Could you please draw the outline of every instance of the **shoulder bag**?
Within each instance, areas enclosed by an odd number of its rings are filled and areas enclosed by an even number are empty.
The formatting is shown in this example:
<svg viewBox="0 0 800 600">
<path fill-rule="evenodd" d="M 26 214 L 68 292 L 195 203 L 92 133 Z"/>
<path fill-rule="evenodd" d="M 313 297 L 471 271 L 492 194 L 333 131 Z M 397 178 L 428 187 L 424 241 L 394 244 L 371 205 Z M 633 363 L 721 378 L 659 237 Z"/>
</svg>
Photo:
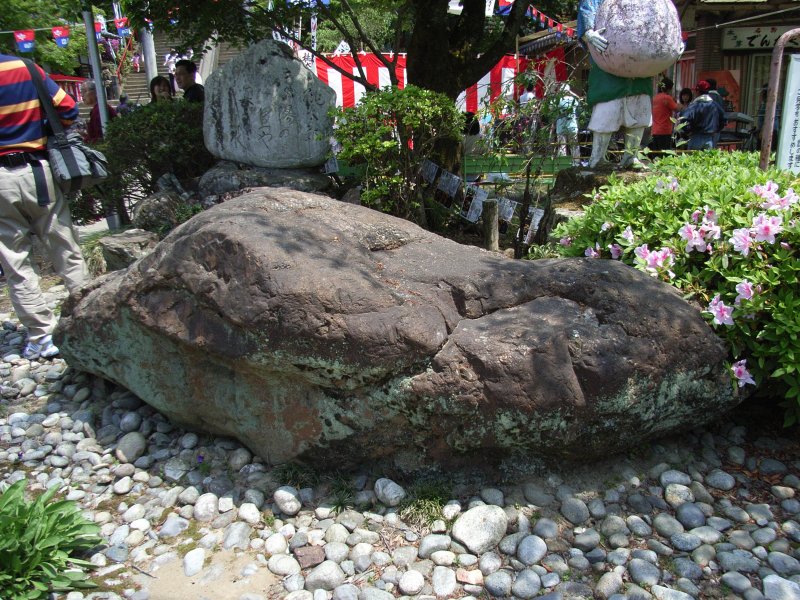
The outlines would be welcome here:
<svg viewBox="0 0 800 600">
<path fill-rule="evenodd" d="M 86 145 L 79 133 L 65 131 L 49 95 L 45 89 L 43 79 L 34 64 L 28 60 L 24 60 L 38 93 L 39 99 L 48 120 L 52 133 L 47 139 L 48 158 L 54 181 L 65 194 L 96 185 L 109 177 L 107 158 L 100 152 Z"/>
</svg>

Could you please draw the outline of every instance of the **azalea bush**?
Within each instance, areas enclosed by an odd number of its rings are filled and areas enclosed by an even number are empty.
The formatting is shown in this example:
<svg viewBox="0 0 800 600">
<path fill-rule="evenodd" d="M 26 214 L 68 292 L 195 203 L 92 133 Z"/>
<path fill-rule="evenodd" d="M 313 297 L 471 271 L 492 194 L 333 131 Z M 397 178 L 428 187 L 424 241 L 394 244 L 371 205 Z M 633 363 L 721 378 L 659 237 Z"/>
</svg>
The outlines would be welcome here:
<svg viewBox="0 0 800 600">
<path fill-rule="evenodd" d="M 597 191 L 584 216 L 562 224 L 556 229 L 562 255 L 620 260 L 679 288 L 690 301 L 696 302 L 715 331 L 730 344 L 732 379 L 741 387 L 753 385 L 765 394 L 784 398 L 787 425 L 800 421 L 800 290 L 797 283 L 800 272 L 800 202 L 794 188 L 800 189 L 800 182 L 789 172 L 758 170 L 758 154 L 712 151 L 668 157 L 655 164 L 651 177 L 632 184 L 613 180 Z"/>
<path fill-rule="evenodd" d="M 0 596 L 5 600 L 34 600 L 47 597 L 52 592 L 67 592 L 74 589 L 87 589 L 95 586 L 87 578 L 84 568 L 93 568 L 92 564 L 75 556 L 94 547 L 102 541 L 98 535 L 99 527 L 84 518 L 73 501 L 51 501 L 57 488 L 53 487 L 33 501 L 25 499 L 25 488 L 27 481 L 23 479 L 10 486 L 0 497 Z"/>
<path fill-rule="evenodd" d="M 126 204 L 131 205 L 157 191 L 156 181 L 165 174 L 172 173 L 184 185 L 190 183 L 192 179 L 200 176 L 214 164 L 214 158 L 205 147 L 203 137 L 203 104 L 183 101 L 162 101 L 143 106 L 109 122 L 101 148 L 108 158 L 111 177 L 103 186 L 103 203 L 117 208 L 118 213 L 122 215 Z"/>
<path fill-rule="evenodd" d="M 342 147 L 339 156 L 354 167 L 365 166 L 361 200 L 363 204 L 403 218 L 409 218 L 425 226 L 426 219 L 421 188 L 420 169 L 423 159 L 428 158 L 440 164 L 437 154 L 457 145 L 460 140 L 464 119 L 453 102 L 444 95 L 413 86 L 402 88 L 391 88 L 366 94 L 356 106 L 335 110 L 337 125 L 335 136 Z"/>
</svg>

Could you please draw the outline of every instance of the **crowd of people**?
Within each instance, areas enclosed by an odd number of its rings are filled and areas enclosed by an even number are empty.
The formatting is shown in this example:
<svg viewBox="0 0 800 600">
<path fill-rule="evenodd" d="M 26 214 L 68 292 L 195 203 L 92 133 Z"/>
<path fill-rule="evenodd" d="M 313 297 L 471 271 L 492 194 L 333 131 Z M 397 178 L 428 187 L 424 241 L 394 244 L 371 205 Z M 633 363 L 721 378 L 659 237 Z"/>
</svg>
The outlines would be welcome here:
<svg viewBox="0 0 800 600">
<path fill-rule="evenodd" d="M 673 149 L 682 140 L 686 140 L 686 148 L 690 150 L 701 150 L 714 148 L 719 145 L 720 134 L 726 125 L 726 105 L 714 79 L 710 78 L 698 81 L 694 89 L 684 88 L 680 91 L 677 101 L 672 95 L 674 82 L 665 76 L 659 83 L 659 89 L 652 102 L 652 138 L 649 146 L 651 150 L 660 151 Z"/>
</svg>

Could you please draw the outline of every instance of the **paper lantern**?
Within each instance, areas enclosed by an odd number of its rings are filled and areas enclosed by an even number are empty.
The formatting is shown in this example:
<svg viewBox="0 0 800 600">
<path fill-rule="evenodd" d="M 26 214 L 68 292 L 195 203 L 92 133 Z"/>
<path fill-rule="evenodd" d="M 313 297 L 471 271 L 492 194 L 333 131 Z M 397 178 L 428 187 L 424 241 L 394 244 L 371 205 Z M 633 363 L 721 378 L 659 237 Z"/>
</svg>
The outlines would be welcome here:
<svg viewBox="0 0 800 600">
<path fill-rule="evenodd" d="M 682 45 L 680 20 L 672 0 L 605 0 L 598 9 L 595 21 L 595 30 L 605 29 L 604 35 L 609 43 L 607 50 L 602 54 L 589 44 L 589 49 L 593 59 L 601 69 L 609 73 L 624 77 L 648 77 L 656 75 L 676 62 L 681 53 Z"/>
</svg>

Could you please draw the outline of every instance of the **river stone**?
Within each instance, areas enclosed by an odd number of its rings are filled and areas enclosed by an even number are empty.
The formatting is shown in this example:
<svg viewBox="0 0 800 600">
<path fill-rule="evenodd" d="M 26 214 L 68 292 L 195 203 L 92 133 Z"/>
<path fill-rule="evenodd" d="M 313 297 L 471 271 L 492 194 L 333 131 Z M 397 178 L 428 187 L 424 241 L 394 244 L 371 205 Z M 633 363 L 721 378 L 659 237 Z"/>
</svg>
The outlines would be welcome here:
<svg viewBox="0 0 800 600">
<path fill-rule="evenodd" d="M 590 55 L 600 68 L 612 74 L 625 78 L 654 76 L 674 64 L 681 55 L 683 48 L 680 19 L 672 0 L 654 0 L 646 2 L 639 0 L 604 0 L 598 7 L 594 25 L 595 30 L 605 29 L 603 34 L 608 41 L 608 48 L 602 53 L 589 44 Z"/>
<path fill-rule="evenodd" d="M 200 213 L 171 233 L 147 256 L 128 269 L 95 280 L 65 302 L 54 339 L 71 367 L 93 373 L 129 389 L 176 424 L 234 437 L 271 464 L 307 458 L 323 469 L 382 458 L 407 471 L 429 464 L 474 467 L 516 456 L 585 460 L 619 451 L 672 430 L 709 421 L 738 403 L 724 365 L 725 348 L 697 310 L 664 283 L 618 262 L 578 258 L 514 261 L 442 238 L 404 220 L 321 196 L 283 189 L 261 188 Z"/>
<path fill-rule="evenodd" d="M 210 75 L 205 83 L 204 142 L 209 151 L 218 158 L 263 167 L 293 168 L 318 166 L 324 163 L 329 153 L 332 122 L 327 113 L 335 104 L 335 92 L 316 77 L 292 52 L 288 45 L 272 40 L 265 40 L 250 47 Z"/>
<path fill-rule="evenodd" d="M 117 443 L 115 454 L 118 460 L 123 463 L 133 463 L 142 456 L 147 446 L 146 438 L 140 432 L 134 431 L 124 435 Z"/>
<path fill-rule="evenodd" d="M 320 589 L 330 591 L 343 584 L 346 576 L 338 564 L 330 560 L 326 560 L 317 566 L 306 576 L 305 583 L 305 588 L 310 591 Z"/>
<path fill-rule="evenodd" d="M 380 502 L 389 507 L 395 507 L 406 497 L 406 493 L 404 489 L 395 482 L 387 478 L 382 478 L 375 481 L 374 491 L 377 498 Z"/>
<path fill-rule="evenodd" d="M 768 599 L 775 600 L 800 600 L 800 585 L 792 581 L 773 574 L 768 576 L 763 579 L 764 594 Z"/>
<path fill-rule="evenodd" d="M 505 535 L 508 523 L 508 517 L 504 510 L 498 506 L 490 505 L 473 507 L 459 516 L 452 528 L 452 536 L 458 541 L 464 544 L 473 554 L 481 555 L 495 547 Z"/>
</svg>

